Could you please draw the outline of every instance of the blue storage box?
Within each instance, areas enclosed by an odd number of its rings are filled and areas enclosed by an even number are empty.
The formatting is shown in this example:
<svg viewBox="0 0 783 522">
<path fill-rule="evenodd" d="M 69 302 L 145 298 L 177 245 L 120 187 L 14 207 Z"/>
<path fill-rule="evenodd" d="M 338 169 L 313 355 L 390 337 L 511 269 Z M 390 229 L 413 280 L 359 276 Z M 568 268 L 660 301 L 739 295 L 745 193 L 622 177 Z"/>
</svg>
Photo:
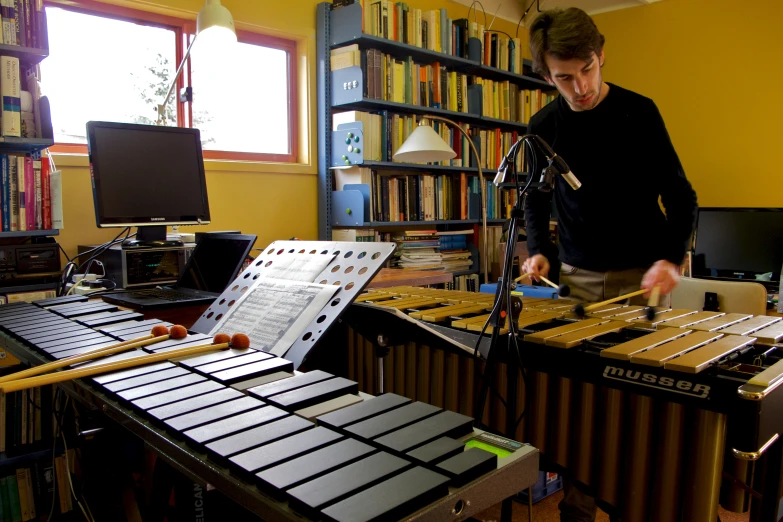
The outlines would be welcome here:
<svg viewBox="0 0 783 522">
<path fill-rule="evenodd" d="M 549 496 L 559 491 L 563 488 L 562 477 L 556 473 L 540 471 L 539 475 L 539 479 L 537 483 L 532 486 L 533 502 L 534 504 Z M 525 504 L 528 504 L 528 491 L 526 490 L 517 494 L 517 500 Z"/>
<path fill-rule="evenodd" d="M 515 292 L 519 292 L 526 297 L 546 298 L 557 299 L 558 297 L 558 290 L 548 286 L 538 286 L 517 284 Z M 480 292 L 495 294 L 498 283 L 493 283 L 489 284 L 484 284 L 480 285 Z"/>
</svg>

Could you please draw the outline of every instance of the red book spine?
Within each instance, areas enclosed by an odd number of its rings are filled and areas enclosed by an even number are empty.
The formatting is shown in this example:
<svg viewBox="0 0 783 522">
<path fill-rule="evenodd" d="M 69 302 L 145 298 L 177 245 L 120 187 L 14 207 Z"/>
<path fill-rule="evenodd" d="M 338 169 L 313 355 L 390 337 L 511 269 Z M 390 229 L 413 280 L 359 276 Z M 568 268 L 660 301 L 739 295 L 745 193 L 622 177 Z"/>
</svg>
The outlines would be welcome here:
<svg viewBox="0 0 783 522">
<path fill-rule="evenodd" d="M 50 164 L 48 158 L 42 159 L 41 176 L 42 203 L 43 219 L 43 228 L 49 231 L 52 227 L 51 200 L 50 185 Z"/>
</svg>

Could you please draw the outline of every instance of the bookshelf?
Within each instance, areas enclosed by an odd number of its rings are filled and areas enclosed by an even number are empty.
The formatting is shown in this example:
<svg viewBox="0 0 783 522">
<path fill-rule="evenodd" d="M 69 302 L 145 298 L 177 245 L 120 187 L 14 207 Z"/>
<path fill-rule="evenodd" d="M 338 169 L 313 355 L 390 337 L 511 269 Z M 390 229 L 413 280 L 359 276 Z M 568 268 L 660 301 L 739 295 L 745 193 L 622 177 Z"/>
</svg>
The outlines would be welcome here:
<svg viewBox="0 0 783 522">
<path fill-rule="evenodd" d="M 506 143 L 525 133 L 527 128 L 520 103 L 507 101 L 525 91 L 553 91 L 547 82 L 531 73 L 529 61 L 520 59 L 520 45 L 501 49 L 500 36 L 467 40 L 468 25 L 458 44 L 458 25 L 452 34 L 434 33 L 427 42 L 422 32 L 419 43 L 410 35 L 421 28 L 422 12 L 410 17 L 404 13 L 388 14 L 388 38 L 369 32 L 367 15 L 358 0 L 333 10 L 331 2 L 317 5 L 317 79 L 319 171 L 319 239 L 332 240 L 332 229 L 348 229 L 412 230 L 424 228 L 443 230 L 473 229 L 473 242 L 478 242 L 481 219 L 475 212 L 476 204 L 480 204 L 478 169 L 470 164 L 475 160 L 464 145 L 461 152 L 453 143 L 463 140 L 455 131 L 451 143 L 461 162 L 433 165 L 391 162 L 391 155 L 411 129 L 410 121 L 427 114 L 443 116 L 469 128 L 477 146 L 483 143 L 482 162 L 485 183 L 491 182 L 500 158 L 507 150 Z M 336 173 L 345 166 L 368 169 L 373 173 L 372 183 L 363 181 L 370 189 L 370 204 L 365 203 L 361 219 L 345 218 L 362 205 L 355 198 L 346 206 L 343 197 L 335 199 Z M 361 139 L 362 154 L 345 154 L 344 131 L 353 129 L 343 124 L 333 131 L 333 116 L 348 111 L 359 111 L 383 115 L 380 137 L 373 126 L 374 139 L 366 122 L 358 126 L 357 139 Z M 427 176 L 452 180 L 437 187 L 444 194 L 438 205 L 454 205 L 447 211 L 422 219 L 422 209 L 408 212 L 423 190 L 420 180 Z M 488 225 L 504 224 L 508 201 L 495 188 L 494 205 L 487 197 Z M 361 63 L 331 69 L 332 51 L 355 45 L 361 55 Z M 388 219 L 388 211 L 378 212 L 373 205 L 384 198 L 406 198 L 400 220 Z M 402 99 L 389 80 L 391 63 L 404 62 L 406 80 Z M 399 193 L 378 189 L 380 181 L 392 177 L 405 178 Z M 370 49 L 389 67 L 383 71 L 382 96 L 378 95 L 377 64 L 369 54 Z M 440 19 L 438 27 L 458 21 L 446 19 L 448 13 L 435 10 Z M 469 271 L 457 271 L 454 275 L 480 272 L 478 257 Z M 393 117 L 403 119 L 401 132 L 388 121 Z M 383 148 L 379 156 L 375 148 L 368 154 L 373 139 Z M 465 175 L 476 183 L 465 190 Z M 392 16 L 397 34 L 391 36 Z M 433 84 L 438 86 L 439 94 L 433 97 Z M 424 77 L 428 80 L 429 97 L 426 93 Z M 447 84 L 457 78 L 457 87 Z M 506 100 L 499 92 L 502 83 Z M 439 52 L 438 47 L 456 52 Z M 444 43 L 432 44 L 432 37 Z M 454 203 L 458 197 L 468 203 Z M 474 46 L 480 41 L 478 55 Z M 362 2 L 369 10 L 371 2 Z M 404 16 L 406 27 L 400 28 Z M 465 206 L 473 206 L 467 214 Z"/>
<path fill-rule="evenodd" d="M 36 155 L 42 151 L 54 145 L 54 140 L 38 138 L 1 137 L 0 138 L 0 153 L 22 153 Z"/>
<path fill-rule="evenodd" d="M 38 237 L 48 237 L 55 236 L 59 235 L 59 229 L 52 229 L 50 230 L 38 230 L 20 231 L 4 232 L 0 232 L 0 239 L 7 238 L 15 238 Z"/>
</svg>

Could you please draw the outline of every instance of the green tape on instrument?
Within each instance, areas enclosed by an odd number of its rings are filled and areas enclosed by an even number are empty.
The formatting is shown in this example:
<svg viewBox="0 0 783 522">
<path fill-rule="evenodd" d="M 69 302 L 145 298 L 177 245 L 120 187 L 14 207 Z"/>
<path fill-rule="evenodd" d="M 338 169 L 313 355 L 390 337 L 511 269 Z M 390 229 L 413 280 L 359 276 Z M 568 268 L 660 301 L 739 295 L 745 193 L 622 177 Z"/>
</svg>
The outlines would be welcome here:
<svg viewBox="0 0 783 522">
<path fill-rule="evenodd" d="M 468 441 L 465 445 L 466 448 L 470 448 L 474 447 L 493 453 L 499 457 L 497 458 L 504 458 L 512 454 L 512 452 L 507 450 L 487 443 L 473 439 Z"/>
</svg>

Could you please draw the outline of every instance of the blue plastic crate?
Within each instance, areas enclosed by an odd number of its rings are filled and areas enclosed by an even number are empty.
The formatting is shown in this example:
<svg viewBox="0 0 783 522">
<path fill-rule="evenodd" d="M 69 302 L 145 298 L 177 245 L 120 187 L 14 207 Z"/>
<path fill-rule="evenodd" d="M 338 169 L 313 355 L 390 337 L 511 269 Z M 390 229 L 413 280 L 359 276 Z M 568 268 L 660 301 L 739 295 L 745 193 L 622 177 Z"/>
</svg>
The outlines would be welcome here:
<svg viewBox="0 0 783 522">
<path fill-rule="evenodd" d="M 536 503 L 549 496 L 559 491 L 563 488 L 562 477 L 556 473 L 541 471 L 539 474 L 539 479 L 537 483 L 532 486 L 533 499 L 533 503 Z M 528 491 L 527 490 L 520 492 L 517 496 L 517 500 L 526 504 L 528 501 Z"/>
<path fill-rule="evenodd" d="M 515 292 L 521 292 L 523 296 L 528 297 L 557 299 L 559 297 L 557 289 L 546 286 L 535 286 L 531 285 L 517 284 Z M 498 283 L 489 283 L 480 285 L 480 292 L 495 294 Z"/>
</svg>

